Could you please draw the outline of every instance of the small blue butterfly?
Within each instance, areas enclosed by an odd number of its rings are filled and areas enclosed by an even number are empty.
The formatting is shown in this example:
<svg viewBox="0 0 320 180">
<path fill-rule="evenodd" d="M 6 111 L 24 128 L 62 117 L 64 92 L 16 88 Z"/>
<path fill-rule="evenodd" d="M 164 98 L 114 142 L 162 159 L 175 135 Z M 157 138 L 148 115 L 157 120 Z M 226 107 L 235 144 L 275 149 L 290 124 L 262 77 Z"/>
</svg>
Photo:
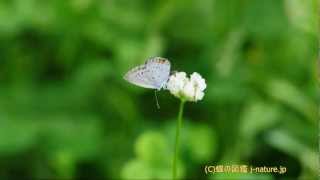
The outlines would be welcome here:
<svg viewBox="0 0 320 180">
<path fill-rule="evenodd" d="M 145 63 L 145 64 L 135 67 L 129 71 L 125 74 L 124 79 L 131 83 L 141 87 L 160 90 L 162 88 L 164 88 L 169 78 L 170 74 L 170 68 L 171 66 L 170 61 L 164 58 L 160 57 L 149 58 Z"/>
</svg>

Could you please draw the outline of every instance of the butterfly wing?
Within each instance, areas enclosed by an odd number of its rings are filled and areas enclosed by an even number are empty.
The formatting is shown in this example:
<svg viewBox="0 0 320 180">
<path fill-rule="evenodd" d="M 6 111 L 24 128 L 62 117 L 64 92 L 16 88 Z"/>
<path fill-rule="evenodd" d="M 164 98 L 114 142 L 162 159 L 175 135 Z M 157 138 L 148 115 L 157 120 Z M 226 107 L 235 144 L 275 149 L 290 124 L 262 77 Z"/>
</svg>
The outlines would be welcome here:
<svg viewBox="0 0 320 180">
<path fill-rule="evenodd" d="M 153 89 L 155 89 L 158 87 L 154 86 L 154 82 L 149 79 L 151 78 L 148 78 L 148 71 L 146 65 L 141 65 L 132 69 L 128 72 L 125 74 L 124 79 L 131 83 L 141 87 Z"/>
<path fill-rule="evenodd" d="M 169 77 L 170 73 L 170 68 L 171 66 L 170 61 L 164 58 L 158 57 L 153 57 L 155 58 L 150 58 L 145 64 L 146 69 L 145 74 L 146 72 L 145 76 L 152 84 L 156 89 L 161 89 L 166 83 Z"/>
</svg>

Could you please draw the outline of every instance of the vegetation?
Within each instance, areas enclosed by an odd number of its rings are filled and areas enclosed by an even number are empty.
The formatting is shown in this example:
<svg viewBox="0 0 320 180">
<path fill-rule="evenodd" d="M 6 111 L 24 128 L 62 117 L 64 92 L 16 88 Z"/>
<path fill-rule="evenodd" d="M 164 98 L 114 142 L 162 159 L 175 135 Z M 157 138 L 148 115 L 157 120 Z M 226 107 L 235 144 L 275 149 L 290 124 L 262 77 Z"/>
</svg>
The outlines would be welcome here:
<svg viewBox="0 0 320 180">
<path fill-rule="evenodd" d="M 317 40 L 318 4 L 316 0 L 264 0 L 184 0 L 167 1 L 159 0 L 69 0 L 42 1 L 38 0 L 2 0 L 0 4 L 0 179 L 28 178 L 75 179 L 81 178 L 128 179 L 136 178 L 161 179 L 171 177 L 176 120 L 180 102 L 167 91 L 157 93 L 161 109 L 157 109 L 153 91 L 133 86 L 121 78 L 132 67 L 142 63 L 150 56 L 161 56 L 170 59 L 174 71 L 198 72 L 206 79 L 207 87 L 203 101 L 185 104 L 183 124 L 180 136 L 180 149 L 178 161 L 178 177 L 187 178 L 215 179 L 260 177 L 265 179 L 288 178 L 316 178 L 318 174 L 318 118 L 317 105 L 318 99 L 316 65 L 318 46 Z M 243 165 L 254 166 L 284 166 L 288 171 L 284 174 L 267 173 L 247 174 L 221 173 L 205 174 L 204 165 Z"/>
</svg>

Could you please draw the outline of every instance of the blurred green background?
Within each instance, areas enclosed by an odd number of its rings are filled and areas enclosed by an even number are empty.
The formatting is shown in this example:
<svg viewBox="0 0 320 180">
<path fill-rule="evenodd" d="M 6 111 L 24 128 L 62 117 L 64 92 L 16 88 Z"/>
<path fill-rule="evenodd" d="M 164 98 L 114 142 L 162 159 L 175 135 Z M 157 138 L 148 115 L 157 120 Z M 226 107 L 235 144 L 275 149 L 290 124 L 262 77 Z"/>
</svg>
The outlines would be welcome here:
<svg viewBox="0 0 320 180">
<path fill-rule="evenodd" d="M 282 179 L 286 178 L 315 179 L 318 174 L 318 124 L 317 103 L 319 99 L 316 76 L 318 4 L 316 0 L 150 0 L 54 0 L 50 1 L 34 0 L 1 0 L 0 8 L 0 179 L 79 179 L 83 178 L 98 179 L 170 179 L 176 119 L 179 101 L 167 91 L 158 92 L 161 109 L 156 108 L 154 91 L 133 86 L 121 79 L 125 72 L 152 56 L 168 57 L 172 64 L 172 69 L 189 73 L 198 72 L 206 79 L 207 85 L 204 99 L 196 103 L 187 103 L 184 116 L 179 166 L 179 176 L 183 178 L 210 179 Z M 287 174 L 221 174 L 205 175 L 204 165 L 238 165 L 259 166 L 287 166 Z"/>
</svg>

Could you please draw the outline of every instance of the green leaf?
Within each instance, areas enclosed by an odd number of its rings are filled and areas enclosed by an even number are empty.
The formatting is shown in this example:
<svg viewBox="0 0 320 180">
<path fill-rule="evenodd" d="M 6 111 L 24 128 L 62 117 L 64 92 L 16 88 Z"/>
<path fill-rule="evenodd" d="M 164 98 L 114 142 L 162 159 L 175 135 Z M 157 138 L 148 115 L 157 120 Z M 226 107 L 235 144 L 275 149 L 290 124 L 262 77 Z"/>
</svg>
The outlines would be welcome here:
<svg viewBox="0 0 320 180">
<path fill-rule="evenodd" d="M 302 92 L 304 91 L 295 86 L 291 83 L 285 80 L 284 80 L 275 79 L 270 81 L 267 85 L 267 87 L 266 91 L 271 97 L 280 102 L 288 106 L 297 111 L 303 115 L 309 120 L 314 123 L 316 122 L 317 118 L 316 116 L 317 112 L 317 107 L 315 103 L 308 97 Z"/>
<path fill-rule="evenodd" d="M 181 133 L 185 134 L 183 140 L 184 147 L 186 147 L 190 153 L 190 157 L 196 161 L 200 162 L 204 162 L 212 158 L 216 154 L 217 146 L 217 140 L 215 132 L 212 129 L 205 125 L 200 125 L 192 124 L 191 126 Z"/>
<path fill-rule="evenodd" d="M 143 161 L 142 160 L 134 159 L 134 160 L 127 162 L 124 166 L 121 172 L 121 177 L 124 179 L 133 179 L 131 178 L 140 179 L 150 179 L 155 178 L 152 176 L 152 172 L 150 166 Z"/>
<path fill-rule="evenodd" d="M 167 141 L 164 136 L 160 133 L 152 131 L 148 131 L 139 136 L 136 141 L 135 146 L 135 152 L 138 158 L 139 158 L 151 164 L 168 164 L 168 162 L 171 162 L 171 154 L 172 154 L 169 150 L 168 144 Z"/>
<path fill-rule="evenodd" d="M 271 127 L 280 120 L 281 111 L 279 110 L 278 105 L 265 103 L 261 101 L 254 101 L 247 106 L 244 111 L 241 118 L 241 121 L 239 129 L 240 129 L 240 133 L 242 137 L 250 139 L 254 138 L 257 134 Z"/>
<path fill-rule="evenodd" d="M 318 154 L 319 153 L 315 151 L 306 146 L 303 142 L 301 142 L 294 137 L 292 136 L 288 133 L 282 130 L 273 130 L 268 133 L 265 138 L 268 143 L 272 146 L 294 157 L 297 157 L 305 167 L 307 167 L 315 173 L 318 171 L 319 167 L 319 163 L 320 162 L 316 161 Z"/>
<path fill-rule="evenodd" d="M 285 0 L 285 8 L 290 24 L 302 31 L 316 35 L 318 31 L 317 22 L 318 24 L 318 12 L 319 8 L 316 8 L 320 5 L 319 4 L 317 0 L 308 0 L 304 1 L 298 0 Z"/>
<path fill-rule="evenodd" d="M 26 117 L 19 117 L 1 113 L 0 116 L 0 153 L 7 154 L 13 154 L 20 153 L 27 150 L 29 148 L 36 144 L 37 141 L 40 128 L 38 124 L 34 122 L 33 122 L 29 116 L 27 120 Z"/>
<path fill-rule="evenodd" d="M 45 145 L 49 154 L 55 155 L 58 152 L 69 152 L 75 160 L 91 158 L 97 155 L 99 151 L 102 141 L 102 131 L 101 126 L 99 122 L 95 117 L 91 117 L 83 114 L 83 117 L 77 116 L 73 116 L 61 115 L 46 122 L 41 126 L 47 131 L 42 132 L 47 139 Z"/>
</svg>

